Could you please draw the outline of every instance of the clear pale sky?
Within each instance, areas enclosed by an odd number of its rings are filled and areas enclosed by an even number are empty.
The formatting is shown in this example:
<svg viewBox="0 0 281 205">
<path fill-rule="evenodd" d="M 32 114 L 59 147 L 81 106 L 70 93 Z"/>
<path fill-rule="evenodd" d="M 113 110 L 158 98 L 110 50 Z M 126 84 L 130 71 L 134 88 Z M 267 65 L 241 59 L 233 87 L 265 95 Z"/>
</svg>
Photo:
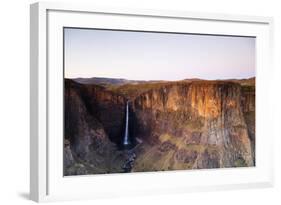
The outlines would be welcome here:
<svg viewBox="0 0 281 205">
<path fill-rule="evenodd" d="M 175 34 L 143 32 L 118 31 L 87 29 L 77 29 L 65 28 L 65 77 L 69 78 L 86 77 L 84 78 L 95 77 L 122 78 L 133 80 L 180 80 L 190 78 L 213 79 L 247 78 L 255 76 L 255 38 L 247 37 L 214 36 L 208 35 Z"/>
</svg>

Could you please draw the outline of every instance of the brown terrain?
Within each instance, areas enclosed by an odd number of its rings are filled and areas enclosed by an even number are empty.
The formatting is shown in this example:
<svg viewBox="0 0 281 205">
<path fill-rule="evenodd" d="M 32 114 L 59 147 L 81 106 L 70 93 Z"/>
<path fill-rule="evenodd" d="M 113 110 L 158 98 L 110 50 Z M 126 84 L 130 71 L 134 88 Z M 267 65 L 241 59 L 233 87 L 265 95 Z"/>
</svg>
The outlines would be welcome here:
<svg viewBox="0 0 281 205">
<path fill-rule="evenodd" d="M 65 79 L 64 105 L 65 109 L 64 122 L 65 126 L 64 147 L 64 175 L 96 174 L 111 173 L 153 171 L 191 169 L 225 168 L 232 167 L 249 167 L 255 165 L 255 79 L 211 81 L 196 79 L 172 82 L 166 81 L 129 81 L 122 79 L 93 79 Z M 125 115 L 125 106 L 129 99 L 129 127 L 132 146 L 128 148 L 121 147 L 124 137 Z"/>
</svg>

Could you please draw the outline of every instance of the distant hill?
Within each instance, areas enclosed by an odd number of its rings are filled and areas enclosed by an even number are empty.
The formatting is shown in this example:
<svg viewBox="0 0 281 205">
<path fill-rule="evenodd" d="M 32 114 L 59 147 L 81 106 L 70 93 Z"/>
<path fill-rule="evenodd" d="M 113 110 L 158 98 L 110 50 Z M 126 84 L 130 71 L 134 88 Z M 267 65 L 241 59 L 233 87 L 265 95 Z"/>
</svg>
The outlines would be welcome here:
<svg viewBox="0 0 281 205">
<path fill-rule="evenodd" d="M 141 94 L 150 90 L 160 88 L 164 86 L 174 85 L 175 84 L 198 83 L 202 84 L 203 83 L 211 84 L 218 83 L 223 83 L 227 82 L 232 83 L 237 83 L 241 85 L 244 89 L 251 90 L 255 90 L 255 77 L 247 79 L 238 79 L 216 80 L 206 80 L 195 78 L 186 79 L 177 81 L 155 81 L 157 80 L 145 81 L 131 80 L 119 78 L 112 78 L 96 77 L 91 78 L 82 78 L 70 79 L 76 82 L 83 85 L 96 85 L 104 87 L 106 90 L 132 99 Z"/>
<path fill-rule="evenodd" d="M 90 78 L 77 78 L 71 79 L 81 84 L 94 84 L 106 86 L 109 85 L 113 85 L 118 86 L 126 84 L 133 84 L 144 83 L 147 81 L 142 81 L 130 80 L 119 78 L 111 78 L 97 77 L 94 77 Z"/>
</svg>

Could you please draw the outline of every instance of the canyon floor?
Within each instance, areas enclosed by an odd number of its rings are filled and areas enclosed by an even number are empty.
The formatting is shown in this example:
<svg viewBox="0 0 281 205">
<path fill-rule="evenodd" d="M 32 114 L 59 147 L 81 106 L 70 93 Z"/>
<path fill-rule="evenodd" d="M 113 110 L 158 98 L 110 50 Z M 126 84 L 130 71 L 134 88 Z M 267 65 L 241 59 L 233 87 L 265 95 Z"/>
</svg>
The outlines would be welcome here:
<svg viewBox="0 0 281 205">
<path fill-rule="evenodd" d="M 255 166 L 255 78 L 238 80 L 234 79 L 209 81 L 197 79 L 187 79 L 179 81 L 134 81 L 122 79 L 98 78 L 65 79 L 64 81 L 64 176 L 77 175 L 135 172 L 199 169 L 242 167 L 248 167 Z M 129 101 L 129 128 L 130 146 L 123 147 L 126 113 L 126 105 Z"/>
</svg>

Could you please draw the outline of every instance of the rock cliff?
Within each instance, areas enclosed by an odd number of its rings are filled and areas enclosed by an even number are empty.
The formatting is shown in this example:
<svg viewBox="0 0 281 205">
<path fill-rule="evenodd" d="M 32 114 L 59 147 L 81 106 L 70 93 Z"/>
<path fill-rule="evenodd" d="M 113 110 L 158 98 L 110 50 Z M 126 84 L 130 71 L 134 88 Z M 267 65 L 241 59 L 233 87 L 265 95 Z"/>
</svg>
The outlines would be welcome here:
<svg viewBox="0 0 281 205">
<path fill-rule="evenodd" d="M 65 127 L 64 132 L 64 175 L 71 175 L 104 173 L 121 172 L 122 170 L 122 165 L 125 155 L 117 149 L 116 143 L 118 140 L 116 137 L 120 138 L 121 132 L 123 112 L 122 112 L 124 100 L 123 97 L 113 94 L 96 85 L 83 86 L 70 80 L 65 80 L 65 94 L 64 99 L 65 103 L 64 120 Z"/>
<path fill-rule="evenodd" d="M 142 94 L 134 100 L 134 108 L 137 118 L 136 122 L 138 125 L 137 137 L 142 138 L 147 142 L 147 148 L 140 148 L 138 152 L 134 170 L 148 170 L 152 167 L 157 170 L 196 168 L 216 168 L 221 167 L 254 166 L 254 143 L 250 142 L 254 139 L 254 134 L 249 127 L 254 119 L 248 120 L 248 112 L 254 112 L 254 94 L 250 93 L 244 92 L 240 84 L 231 82 L 203 81 L 189 83 L 181 83 L 165 86 Z"/>
<path fill-rule="evenodd" d="M 144 83 L 129 85 L 122 85 L 118 87 L 106 87 L 88 84 L 80 84 L 70 80 L 65 80 L 65 174 L 69 175 L 74 174 L 118 172 L 122 172 L 127 160 L 133 158 L 130 162 L 130 171 L 136 172 L 141 171 L 153 171 L 187 169 L 215 168 L 255 166 L 255 85 L 251 80 L 251 84 L 238 81 L 206 81 L 200 80 L 190 81 Z M 130 99 L 130 133 L 138 144 L 129 152 L 117 148 L 123 138 L 122 132 L 124 127 L 125 103 Z"/>
</svg>

